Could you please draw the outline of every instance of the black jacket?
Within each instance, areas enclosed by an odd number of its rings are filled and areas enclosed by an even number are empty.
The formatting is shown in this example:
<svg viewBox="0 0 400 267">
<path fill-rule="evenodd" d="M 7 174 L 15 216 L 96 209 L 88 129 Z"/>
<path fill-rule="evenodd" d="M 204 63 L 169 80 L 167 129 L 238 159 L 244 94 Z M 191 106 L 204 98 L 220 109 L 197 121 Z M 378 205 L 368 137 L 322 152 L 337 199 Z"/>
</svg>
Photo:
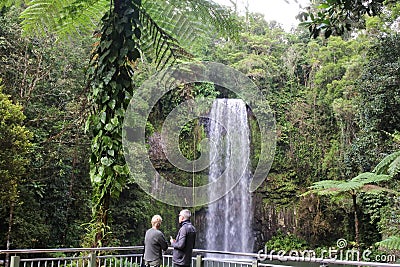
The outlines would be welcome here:
<svg viewBox="0 0 400 267">
<path fill-rule="evenodd" d="M 172 243 L 172 247 L 174 248 L 173 253 L 173 257 L 172 262 L 178 265 L 189 266 L 191 265 L 192 251 L 194 247 L 195 243 L 196 234 L 196 230 L 189 220 L 181 222 L 181 227 L 178 232 L 175 243 Z"/>
</svg>

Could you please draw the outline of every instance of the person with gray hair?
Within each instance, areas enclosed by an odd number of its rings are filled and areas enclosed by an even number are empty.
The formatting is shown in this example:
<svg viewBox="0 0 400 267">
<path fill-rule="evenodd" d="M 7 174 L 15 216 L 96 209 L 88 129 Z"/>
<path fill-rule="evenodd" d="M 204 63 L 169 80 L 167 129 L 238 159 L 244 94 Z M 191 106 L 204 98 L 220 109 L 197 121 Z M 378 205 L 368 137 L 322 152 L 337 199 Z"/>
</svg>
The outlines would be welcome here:
<svg viewBox="0 0 400 267">
<path fill-rule="evenodd" d="M 162 219 L 160 215 L 154 215 L 151 220 L 152 227 L 146 231 L 144 245 L 144 256 L 145 266 L 157 267 L 161 265 L 162 259 L 162 251 L 166 251 L 168 248 L 168 244 L 163 233 L 159 230 L 162 222 Z"/>
<path fill-rule="evenodd" d="M 170 238 L 171 245 L 173 248 L 173 256 L 172 261 L 176 267 L 189 267 L 191 264 L 192 252 L 195 245 L 196 232 L 195 228 L 190 221 L 191 213 L 188 209 L 182 209 L 179 214 L 179 220 L 180 228 L 176 237 L 176 239 Z"/>
</svg>

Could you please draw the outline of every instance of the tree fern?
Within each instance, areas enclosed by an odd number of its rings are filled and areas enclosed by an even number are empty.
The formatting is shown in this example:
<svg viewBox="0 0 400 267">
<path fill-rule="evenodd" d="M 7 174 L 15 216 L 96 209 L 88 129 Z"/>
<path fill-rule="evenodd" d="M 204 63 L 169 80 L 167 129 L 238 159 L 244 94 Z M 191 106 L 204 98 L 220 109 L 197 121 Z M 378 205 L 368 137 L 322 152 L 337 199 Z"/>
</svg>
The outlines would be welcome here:
<svg viewBox="0 0 400 267">
<path fill-rule="evenodd" d="M 388 249 L 399 250 L 400 250 L 400 236 L 392 236 L 388 238 L 379 242 L 377 242 L 377 245 L 381 246 Z"/>
<path fill-rule="evenodd" d="M 378 174 L 384 174 L 382 173 L 388 174 L 394 176 L 400 173 L 400 151 L 393 152 L 395 153 L 390 154 L 383 159 L 382 159 L 380 163 L 375 167 L 374 172 Z"/>
<path fill-rule="evenodd" d="M 155 39 L 161 40 L 164 48 L 170 48 L 169 52 L 175 51 L 175 55 L 180 54 L 176 52 L 177 46 L 172 44 L 179 38 L 180 45 L 188 49 L 195 39 L 204 36 L 210 35 L 211 33 L 220 35 L 233 37 L 237 36 L 240 30 L 239 25 L 229 10 L 220 6 L 212 1 L 204 0 L 148 0 L 142 2 L 141 9 L 142 41 L 144 53 L 150 51 L 153 47 Z M 31 0 L 26 2 L 27 7 L 21 14 L 22 22 L 22 26 L 24 33 L 33 34 L 41 36 L 45 36 L 49 33 L 54 33 L 61 37 L 66 37 L 71 35 L 93 33 L 99 26 L 100 20 L 104 16 L 105 12 L 111 8 L 109 0 Z M 15 3 L 19 0 L 6 0 L 10 5 L 11 1 Z M 174 53 L 170 53 L 166 56 L 174 55 Z"/>
<path fill-rule="evenodd" d="M 357 194 L 361 192 L 368 193 L 376 193 L 384 191 L 388 191 L 393 193 L 397 193 L 389 189 L 375 185 L 374 184 L 384 181 L 390 180 L 393 176 L 384 174 L 379 174 L 372 172 L 364 172 L 353 178 L 347 181 L 328 180 L 324 180 L 314 183 L 310 186 L 308 191 L 302 194 L 302 197 L 312 193 L 320 195 L 343 196 L 350 197 L 352 201 L 353 205 L 354 219 L 355 235 L 355 239 L 357 244 L 359 243 L 358 211 L 357 198 Z"/>
<path fill-rule="evenodd" d="M 164 68 L 165 65 L 174 61 L 178 58 L 187 57 L 191 55 L 183 49 L 180 45 L 178 41 L 169 33 L 157 24 L 145 10 L 140 11 L 140 18 L 142 26 L 144 30 L 140 31 L 144 33 L 139 40 L 140 49 L 145 55 L 149 57 L 153 57 L 153 59 L 157 64 L 157 68 Z"/>
<path fill-rule="evenodd" d="M 331 191 L 335 191 L 335 189 L 341 182 L 342 181 L 328 180 L 325 180 L 321 181 L 313 183 L 313 185 L 308 188 L 309 190 L 301 195 L 301 196 L 305 196 L 309 194 L 316 193 L 320 195 L 328 195 L 334 193 Z"/>
<path fill-rule="evenodd" d="M 45 36 L 49 33 L 54 33 L 62 38 L 73 35 L 80 34 L 86 34 L 91 33 L 98 27 L 101 20 L 105 13 L 110 7 L 110 0 L 31 0 L 26 2 L 27 8 L 20 14 L 22 28 L 24 33 L 34 35 Z"/>
<path fill-rule="evenodd" d="M 166 31 L 173 36 L 179 36 L 181 43 L 190 46 L 195 39 L 203 36 L 217 33 L 226 37 L 232 37 L 237 36 L 240 30 L 240 26 L 229 10 L 211 1 L 203 0 L 173 0 L 165 1 L 159 0 L 148 1 L 143 1 L 143 6 L 147 12 L 157 23 L 161 27 Z"/>
<path fill-rule="evenodd" d="M 377 186 L 375 187 L 366 187 L 366 185 L 379 182 L 384 181 L 391 179 L 390 175 L 378 174 L 370 172 L 366 172 L 358 175 L 350 180 L 346 181 L 328 180 L 324 180 L 317 182 L 310 186 L 308 191 L 303 194 L 303 196 L 312 193 L 316 193 L 320 195 L 335 195 L 348 192 L 355 191 L 364 191 L 368 193 L 372 193 L 375 191 L 381 191 L 386 189 Z"/>
<path fill-rule="evenodd" d="M 70 34 L 76 32 L 79 34 L 83 34 L 92 33 L 94 29 L 98 26 L 101 19 L 103 15 L 109 8 L 109 0 L 97 0 L 95 1 L 83 1 L 78 5 L 77 1 L 70 5 L 65 7 L 60 11 L 63 13 L 61 17 L 57 26 L 56 34 L 60 36 L 65 36 L 72 35 Z"/>
</svg>

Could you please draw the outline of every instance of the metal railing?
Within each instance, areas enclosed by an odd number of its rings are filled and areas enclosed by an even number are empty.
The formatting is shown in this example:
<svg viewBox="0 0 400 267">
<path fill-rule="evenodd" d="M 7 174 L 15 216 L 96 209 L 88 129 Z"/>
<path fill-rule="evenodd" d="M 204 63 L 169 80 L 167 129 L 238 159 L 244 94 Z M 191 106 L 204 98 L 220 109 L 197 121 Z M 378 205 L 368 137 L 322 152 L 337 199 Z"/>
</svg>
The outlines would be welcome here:
<svg viewBox="0 0 400 267">
<path fill-rule="evenodd" d="M 83 248 L 55 249 L 31 249 L 9 250 L 0 250 L 0 267 L 4 266 L 6 255 L 10 257 L 9 267 L 140 267 L 143 254 L 143 246 L 134 246 L 130 247 Z M 245 253 L 194 249 L 193 253 L 192 264 L 193 267 L 252 267 L 295 266 L 301 263 L 308 263 L 308 266 L 361 266 L 400 267 L 400 264 L 376 262 L 356 261 L 343 260 L 320 258 L 304 258 L 276 255 L 265 255 L 258 253 Z M 172 267 L 172 247 L 163 255 L 162 267 Z"/>
</svg>

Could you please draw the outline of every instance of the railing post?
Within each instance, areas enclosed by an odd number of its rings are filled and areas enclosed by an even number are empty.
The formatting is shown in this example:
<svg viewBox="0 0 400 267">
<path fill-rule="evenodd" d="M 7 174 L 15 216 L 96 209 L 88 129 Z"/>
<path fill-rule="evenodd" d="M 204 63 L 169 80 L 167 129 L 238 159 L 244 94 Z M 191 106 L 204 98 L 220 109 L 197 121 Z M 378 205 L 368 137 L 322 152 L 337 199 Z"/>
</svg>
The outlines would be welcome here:
<svg viewBox="0 0 400 267">
<path fill-rule="evenodd" d="M 202 256 L 201 255 L 197 255 L 196 258 L 196 267 L 203 267 L 203 263 Z"/>
<path fill-rule="evenodd" d="M 97 266 L 96 259 L 96 253 L 94 252 L 92 253 L 90 253 L 89 256 L 89 266 L 87 267 L 95 267 Z"/>
<path fill-rule="evenodd" d="M 252 267 L 258 267 L 258 260 L 253 260 L 252 263 Z"/>
<path fill-rule="evenodd" d="M 19 267 L 20 263 L 20 257 L 18 256 L 11 256 L 10 267 Z"/>
</svg>

